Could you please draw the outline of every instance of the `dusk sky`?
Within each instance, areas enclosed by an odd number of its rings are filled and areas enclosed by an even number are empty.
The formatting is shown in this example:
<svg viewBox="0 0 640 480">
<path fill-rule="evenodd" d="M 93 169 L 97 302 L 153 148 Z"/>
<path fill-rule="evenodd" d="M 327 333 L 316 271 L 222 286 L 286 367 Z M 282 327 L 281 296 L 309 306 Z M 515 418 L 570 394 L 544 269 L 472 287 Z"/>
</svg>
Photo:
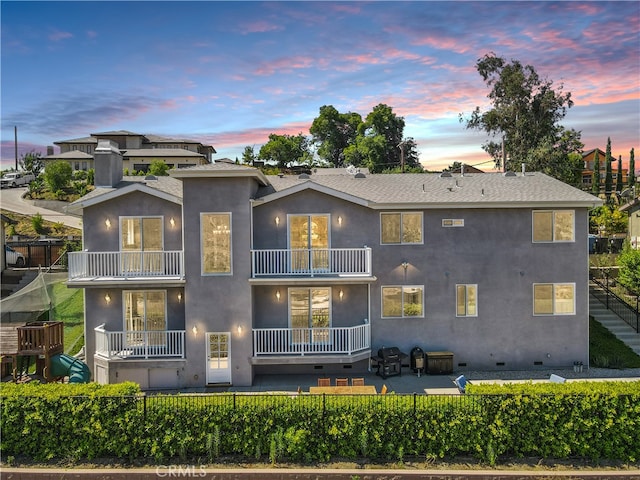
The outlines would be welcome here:
<svg viewBox="0 0 640 480">
<path fill-rule="evenodd" d="M 104 2 L 1 1 L 1 168 L 14 166 L 14 126 L 18 132 L 18 157 L 32 149 L 45 155 L 47 145 L 104 131 L 121 130 L 179 138 L 190 138 L 215 147 L 217 158 L 241 159 L 243 148 L 250 144 L 257 152 L 271 134 L 309 134 L 309 127 L 323 105 L 333 105 L 339 112 L 358 112 L 364 117 L 378 104 L 385 103 L 406 120 L 405 136 L 416 139 L 424 167 L 438 171 L 457 160 L 490 171 L 493 164 L 480 146 L 488 137 L 483 133 L 467 130 L 458 120 L 459 113 L 469 115 L 476 106 L 487 108 L 489 90 L 475 68 L 477 60 L 489 52 L 533 66 L 539 74 L 571 94 L 575 104 L 560 124 L 581 131 L 585 150 L 606 147 L 607 136 L 611 138 L 613 156 L 628 161 L 630 148 L 635 148 L 637 167 L 640 142 L 640 2 L 427 2 L 213 2 L 116 1 Z"/>
</svg>

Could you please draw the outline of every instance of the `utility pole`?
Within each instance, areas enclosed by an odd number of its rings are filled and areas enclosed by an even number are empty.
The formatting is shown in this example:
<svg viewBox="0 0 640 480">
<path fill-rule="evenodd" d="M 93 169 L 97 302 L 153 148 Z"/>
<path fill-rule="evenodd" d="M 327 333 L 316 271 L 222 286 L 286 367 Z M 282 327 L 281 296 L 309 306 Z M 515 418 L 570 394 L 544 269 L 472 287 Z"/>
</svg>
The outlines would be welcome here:
<svg viewBox="0 0 640 480">
<path fill-rule="evenodd" d="M 18 168 L 18 150 L 17 131 L 17 126 L 14 126 L 14 142 L 15 162 L 15 169 L 17 172 Z"/>
</svg>

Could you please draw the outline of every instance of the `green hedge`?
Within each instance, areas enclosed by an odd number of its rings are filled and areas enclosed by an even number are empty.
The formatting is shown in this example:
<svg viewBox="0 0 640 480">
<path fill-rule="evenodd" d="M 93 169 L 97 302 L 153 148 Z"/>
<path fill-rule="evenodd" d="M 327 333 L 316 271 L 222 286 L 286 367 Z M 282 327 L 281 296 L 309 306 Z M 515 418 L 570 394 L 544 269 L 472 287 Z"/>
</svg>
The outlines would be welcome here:
<svg viewBox="0 0 640 480">
<path fill-rule="evenodd" d="M 218 394 L 214 395 L 140 395 L 135 385 L 6 385 L 0 391 L 2 410 L 0 447 L 3 457 L 23 455 L 37 460 L 52 459 L 79 460 L 99 457 L 142 458 L 157 460 L 199 458 L 213 462 L 216 458 L 234 455 L 265 462 L 294 461 L 315 462 L 341 458 L 401 460 L 405 457 L 440 458 L 470 455 L 493 464 L 503 455 L 622 460 L 632 462 L 640 460 L 640 382 L 593 383 L 584 384 L 522 384 L 502 387 L 469 385 L 469 394 L 461 396 L 394 395 L 356 396 Z"/>
</svg>

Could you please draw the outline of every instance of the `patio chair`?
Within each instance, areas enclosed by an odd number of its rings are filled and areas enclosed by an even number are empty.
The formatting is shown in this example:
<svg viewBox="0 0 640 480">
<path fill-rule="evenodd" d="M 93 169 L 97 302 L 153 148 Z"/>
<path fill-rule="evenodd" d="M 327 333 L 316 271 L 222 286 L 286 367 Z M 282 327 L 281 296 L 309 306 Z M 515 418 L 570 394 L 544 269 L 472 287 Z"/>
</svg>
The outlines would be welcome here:
<svg viewBox="0 0 640 480">
<path fill-rule="evenodd" d="M 318 378 L 317 383 L 318 386 L 321 387 L 331 386 L 330 378 Z"/>
<path fill-rule="evenodd" d="M 352 378 L 351 381 L 351 385 L 354 386 L 364 386 L 364 378 Z"/>
<path fill-rule="evenodd" d="M 454 383 L 457 387 L 460 393 L 463 394 L 465 393 L 467 384 L 470 383 L 465 377 L 464 375 L 461 375 L 455 379 Z"/>
<path fill-rule="evenodd" d="M 349 385 L 348 380 L 348 378 L 336 378 L 336 382 L 335 385 L 338 386 L 347 386 Z"/>
</svg>

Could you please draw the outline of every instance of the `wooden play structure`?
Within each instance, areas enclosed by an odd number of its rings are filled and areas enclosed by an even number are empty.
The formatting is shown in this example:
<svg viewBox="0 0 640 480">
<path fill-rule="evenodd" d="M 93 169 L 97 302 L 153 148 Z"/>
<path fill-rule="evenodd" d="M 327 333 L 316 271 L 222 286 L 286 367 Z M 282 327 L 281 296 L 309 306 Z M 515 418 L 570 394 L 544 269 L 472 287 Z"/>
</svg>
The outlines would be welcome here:
<svg viewBox="0 0 640 480">
<path fill-rule="evenodd" d="M 28 322 L 23 325 L 15 326 L 10 330 L 3 328 L 2 357 L 2 377 L 11 375 L 14 382 L 22 382 L 35 379 L 45 382 L 61 381 L 67 376 L 71 378 L 71 374 L 76 373 L 76 382 L 83 382 L 88 381 L 88 369 L 85 364 L 64 354 L 64 323 L 59 321 L 41 321 L 37 322 Z M 35 374 L 29 374 L 28 370 L 32 362 L 35 358 Z"/>
</svg>

